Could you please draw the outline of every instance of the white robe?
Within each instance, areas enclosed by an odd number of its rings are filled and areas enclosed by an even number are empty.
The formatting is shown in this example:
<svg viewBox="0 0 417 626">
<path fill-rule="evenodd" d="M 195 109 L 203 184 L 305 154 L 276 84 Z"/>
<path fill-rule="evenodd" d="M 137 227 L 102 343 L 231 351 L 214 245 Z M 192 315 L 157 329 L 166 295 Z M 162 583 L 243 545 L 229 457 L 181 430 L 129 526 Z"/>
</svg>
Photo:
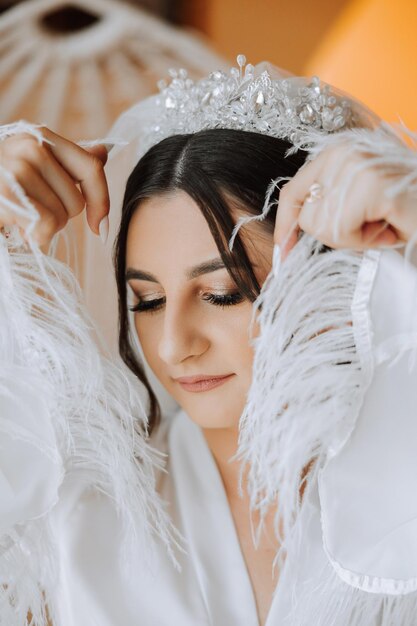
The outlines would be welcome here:
<svg viewBox="0 0 417 626">
<path fill-rule="evenodd" d="M 214 459 L 199 426 L 194 423 L 182 409 L 173 415 L 165 417 L 152 441 L 153 445 L 168 454 L 166 469 L 168 473 L 160 472 L 158 479 L 158 490 L 167 503 L 170 515 L 188 543 L 187 554 L 177 554 L 182 568 L 181 573 L 175 569 L 163 545 L 158 544 L 154 562 L 150 568 L 143 561 L 142 555 L 138 554 L 132 579 L 127 583 L 120 568 L 119 555 L 120 526 L 113 506 L 108 497 L 90 489 L 80 494 L 80 485 L 74 484 L 66 490 L 66 495 L 55 511 L 64 575 L 57 591 L 62 611 L 58 622 L 59 626 L 174 626 L 221 625 L 259 626 L 255 599 L 221 477 Z M 301 565 L 310 575 L 324 565 L 325 555 L 322 548 L 318 501 L 314 500 L 309 505 L 315 514 L 305 538 L 308 545 L 308 559 Z M 292 580 L 286 579 L 284 566 L 265 626 L 283 625 L 292 591 Z"/>
</svg>

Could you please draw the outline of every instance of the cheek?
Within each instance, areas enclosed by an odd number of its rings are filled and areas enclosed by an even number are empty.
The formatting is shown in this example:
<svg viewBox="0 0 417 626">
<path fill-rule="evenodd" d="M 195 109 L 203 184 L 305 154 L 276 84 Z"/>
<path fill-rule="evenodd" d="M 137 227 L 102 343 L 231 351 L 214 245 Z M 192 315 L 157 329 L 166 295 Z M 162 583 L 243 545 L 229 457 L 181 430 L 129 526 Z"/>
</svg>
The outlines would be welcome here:
<svg viewBox="0 0 417 626">
<path fill-rule="evenodd" d="M 158 324 L 148 318 L 149 319 L 144 319 L 139 315 L 135 315 L 135 327 L 138 340 L 145 358 L 149 365 L 153 368 L 158 352 L 158 337 L 160 333 Z"/>
<path fill-rule="evenodd" d="M 237 316 L 230 328 L 228 334 L 227 333 L 229 347 L 238 355 L 238 353 L 247 365 L 247 361 L 253 361 L 253 350 L 251 337 L 256 336 L 257 327 L 256 322 L 250 331 L 251 313 L 246 311 L 241 315 Z"/>
</svg>

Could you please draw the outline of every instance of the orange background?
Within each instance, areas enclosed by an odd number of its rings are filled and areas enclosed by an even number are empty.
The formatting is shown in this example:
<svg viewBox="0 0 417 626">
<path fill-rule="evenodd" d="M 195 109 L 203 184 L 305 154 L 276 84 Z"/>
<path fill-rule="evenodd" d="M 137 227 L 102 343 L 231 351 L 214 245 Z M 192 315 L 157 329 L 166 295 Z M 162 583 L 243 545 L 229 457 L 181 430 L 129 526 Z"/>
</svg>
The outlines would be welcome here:
<svg viewBox="0 0 417 626">
<path fill-rule="evenodd" d="M 266 59 L 299 75 L 318 74 L 321 78 L 355 95 L 388 121 L 399 122 L 400 117 L 411 129 L 417 129 L 417 0 L 214 0 L 196 1 L 184 5 L 184 21 L 206 34 L 217 50 L 234 62 L 238 53 L 244 53 L 251 64 Z"/>
</svg>

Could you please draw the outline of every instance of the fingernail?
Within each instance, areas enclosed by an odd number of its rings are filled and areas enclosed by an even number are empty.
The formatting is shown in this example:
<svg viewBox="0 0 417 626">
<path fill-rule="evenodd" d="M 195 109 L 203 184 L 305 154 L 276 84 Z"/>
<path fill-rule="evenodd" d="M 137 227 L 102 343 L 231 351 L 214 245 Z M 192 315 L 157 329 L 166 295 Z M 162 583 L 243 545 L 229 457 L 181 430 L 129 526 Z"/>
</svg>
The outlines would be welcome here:
<svg viewBox="0 0 417 626">
<path fill-rule="evenodd" d="M 276 276 L 279 270 L 281 262 L 281 250 L 279 245 L 275 243 L 273 251 L 273 258 L 272 267 L 274 275 Z"/>
<path fill-rule="evenodd" d="M 101 221 L 99 225 L 99 233 L 101 240 L 104 245 L 107 241 L 109 232 L 109 220 L 108 216 L 105 216 Z"/>
<path fill-rule="evenodd" d="M 106 149 L 108 154 L 109 154 L 110 150 L 111 151 L 115 144 L 113 143 L 104 143 L 101 145 L 104 145 Z"/>
</svg>

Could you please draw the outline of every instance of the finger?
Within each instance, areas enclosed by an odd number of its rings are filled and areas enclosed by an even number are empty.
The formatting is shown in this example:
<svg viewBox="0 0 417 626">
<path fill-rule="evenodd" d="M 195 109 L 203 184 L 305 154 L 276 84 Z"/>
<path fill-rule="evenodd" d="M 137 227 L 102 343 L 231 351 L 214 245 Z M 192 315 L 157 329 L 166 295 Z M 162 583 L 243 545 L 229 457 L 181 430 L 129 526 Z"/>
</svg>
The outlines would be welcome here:
<svg viewBox="0 0 417 626">
<path fill-rule="evenodd" d="M 384 245 L 392 245 L 397 244 L 400 240 L 398 234 L 386 221 L 381 220 L 377 222 L 370 222 L 363 225 L 361 230 L 362 242 L 363 247 L 376 247 Z"/>
<path fill-rule="evenodd" d="M 281 253 L 281 259 L 284 260 L 297 241 L 299 229 L 298 224 L 298 216 L 302 206 L 296 204 L 293 198 L 292 188 L 288 187 L 288 182 L 280 191 L 274 233 L 274 242 L 280 247 Z"/>
<path fill-rule="evenodd" d="M 36 153 L 29 153 L 24 156 L 25 162 L 38 170 L 45 183 L 59 198 L 67 213 L 70 218 L 77 216 L 84 209 L 86 202 L 81 192 L 77 187 L 75 181 L 47 149 L 41 159 L 41 161 Z M 42 202 L 42 198 L 37 194 L 33 194 L 32 187 L 25 187 L 23 176 L 21 176 L 21 183 L 24 188 L 30 189 L 35 198 Z"/>
<path fill-rule="evenodd" d="M 346 225 L 350 218 L 350 212 L 344 212 L 340 215 L 339 204 L 345 210 L 345 197 L 340 203 L 338 194 L 339 190 L 344 191 L 347 174 L 350 168 L 358 163 L 358 157 L 350 154 L 350 147 L 344 143 L 326 147 L 308 166 L 304 166 L 295 177 L 298 181 L 298 200 L 302 205 L 298 217 L 298 223 L 301 229 L 329 247 L 343 247 L 344 242 L 339 241 L 338 227 Z M 319 196 L 315 198 L 312 194 L 314 183 L 319 185 Z"/>
<path fill-rule="evenodd" d="M 376 238 L 372 243 L 372 237 L 378 237 L 378 230 L 386 224 L 384 220 L 386 209 L 381 190 L 381 177 L 374 169 L 357 169 L 357 163 L 352 163 L 351 168 L 341 172 L 334 182 L 335 193 L 333 203 L 333 216 L 331 222 L 332 231 L 329 235 L 332 247 L 357 248 L 361 249 L 375 245 Z M 386 238 L 391 239 L 388 235 L 383 235 L 381 230 L 381 241 Z"/>
<path fill-rule="evenodd" d="M 410 199 L 409 190 L 404 191 L 402 194 L 396 195 L 393 199 L 386 195 L 386 188 L 383 189 L 383 200 L 381 203 L 383 206 L 385 220 L 386 220 L 398 235 L 400 240 L 406 242 L 413 237 L 413 233 L 417 233 L 417 213 L 415 203 L 411 204 Z"/>
<path fill-rule="evenodd" d="M 0 227 L 6 227 L 14 225 L 20 222 L 26 224 L 34 220 L 33 210 L 29 210 L 27 193 L 25 197 L 26 202 L 22 202 L 22 198 L 13 191 L 13 187 L 4 181 L 0 181 Z"/>
<path fill-rule="evenodd" d="M 39 246 L 42 246 L 49 243 L 54 235 L 66 225 L 67 219 L 62 219 L 62 215 L 54 211 L 51 211 L 42 204 L 32 197 L 28 196 L 29 200 L 39 214 L 39 219 L 30 234 L 33 240 L 37 242 Z M 19 229 L 24 232 L 24 237 L 27 241 L 26 229 L 32 220 L 26 217 L 18 217 L 15 222 Z"/>
<path fill-rule="evenodd" d="M 30 190 L 31 197 L 39 203 L 45 206 L 49 211 L 56 212 L 59 218 L 59 223 L 65 225 L 69 217 L 68 212 L 61 200 L 51 187 L 31 164 L 26 161 L 19 161 L 10 163 L 9 168 L 17 182 L 20 184 L 23 189 Z M 80 201 L 83 202 L 81 194 L 77 191 Z M 71 186 L 74 187 L 73 181 Z"/>
<path fill-rule="evenodd" d="M 86 150 L 45 128 L 43 135 L 55 144 L 48 146 L 58 161 L 75 181 L 79 182 L 84 197 L 86 201 L 87 221 L 94 233 L 99 234 L 99 225 L 101 221 L 108 213 L 110 204 L 108 187 L 103 167 L 103 151 L 96 147 Z"/>
<path fill-rule="evenodd" d="M 280 190 L 275 229 L 274 234 L 274 241 L 280 246 L 282 259 L 286 258 L 289 252 L 297 242 L 299 229 L 298 218 L 305 199 L 309 192 L 309 186 L 316 180 L 322 164 L 315 159 L 302 166 L 297 172 L 295 176 Z"/>
<path fill-rule="evenodd" d="M 83 148 L 84 150 L 95 156 L 99 158 L 103 165 L 103 167 L 106 163 L 108 158 L 108 148 L 103 144 L 98 144 L 94 146 L 84 147 Z"/>
<path fill-rule="evenodd" d="M 69 217 L 73 217 L 79 214 L 83 210 L 86 205 L 85 199 L 82 194 L 75 181 L 57 160 L 47 145 L 40 146 L 30 138 L 24 142 L 20 142 L 13 152 L 14 160 L 8 161 L 8 167 L 17 179 L 23 188 L 29 190 L 35 198 L 42 202 L 42 198 L 32 190 L 32 178 L 28 175 L 29 181 L 25 181 L 27 170 L 31 167 L 38 172 L 45 182 L 60 200 L 64 207 Z"/>
<path fill-rule="evenodd" d="M 299 215 L 298 222 L 301 230 L 310 235 L 322 243 L 333 248 L 332 229 L 332 200 L 328 192 L 323 198 L 319 198 L 311 202 L 304 202 Z"/>
</svg>

